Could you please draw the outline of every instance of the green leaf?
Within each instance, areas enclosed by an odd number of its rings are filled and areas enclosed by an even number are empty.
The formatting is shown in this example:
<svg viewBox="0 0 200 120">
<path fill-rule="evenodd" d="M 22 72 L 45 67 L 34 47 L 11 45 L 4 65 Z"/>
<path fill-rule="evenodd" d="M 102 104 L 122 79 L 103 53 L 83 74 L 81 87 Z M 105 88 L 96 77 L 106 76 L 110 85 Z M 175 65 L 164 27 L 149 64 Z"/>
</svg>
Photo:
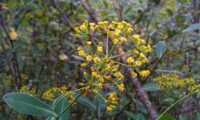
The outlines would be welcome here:
<svg viewBox="0 0 200 120">
<path fill-rule="evenodd" d="M 56 120 L 56 118 L 54 117 L 49 117 L 44 120 Z"/>
<path fill-rule="evenodd" d="M 197 119 L 200 120 L 200 113 L 198 111 L 197 114 Z"/>
<path fill-rule="evenodd" d="M 164 53 L 165 53 L 167 49 L 166 45 L 164 41 L 159 41 L 156 45 L 156 54 L 158 58 L 161 58 Z"/>
<path fill-rule="evenodd" d="M 151 83 L 144 84 L 143 87 L 145 91 L 151 92 L 160 90 L 159 86 L 155 83 L 153 82 L 149 82 Z"/>
<path fill-rule="evenodd" d="M 5 95 L 4 96 L 3 98 L 6 103 L 12 108 L 18 112 L 29 115 L 38 116 L 57 116 L 57 115 L 51 108 L 51 107 L 42 101 L 41 101 L 37 98 L 24 93 L 20 93 L 14 92 L 13 93 L 9 93 Z"/>
<path fill-rule="evenodd" d="M 137 120 L 146 120 L 144 115 L 140 113 L 138 114 L 137 115 Z"/>
<path fill-rule="evenodd" d="M 137 118 L 136 114 L 133 113 L 128 111 L 124 111 L 125 116 L 126 114 L 127 119 L 136 120 L 137 120 Z"/>
<path fill-rule="evenodd" d="M 80 96 L 77 101 L 84 106 L 88 107 L 92 112 L 94 112 L 98 109 L 97 108 L 94 103 L 90 101 L 87 97 L 81 96 Z M 77 94 L 76 96 L 78 96 Z"/>
<path fill-rule="evenodd" d="M 60 114 L 64 111 L 69 104 L 69 103 L 66 97 L 62 95 L 60 96 L 56 99 L 54 100 L 53 105 L 53 109 L 56 113 L 57 114 L 59 115 Z M 59 120 L 69 120 L 70 114 L 70 109 L 66 110 L 62 115 L 62 116 L 59 117 Z"/>
<path fill-rule="evenodd" d="M 198 30 L 200 29 L 200 23 L 196 23 L 191 25 L 190 26 L 183 30 L 183 32 L 189 32 L 193 31 Z"/>
</svg>

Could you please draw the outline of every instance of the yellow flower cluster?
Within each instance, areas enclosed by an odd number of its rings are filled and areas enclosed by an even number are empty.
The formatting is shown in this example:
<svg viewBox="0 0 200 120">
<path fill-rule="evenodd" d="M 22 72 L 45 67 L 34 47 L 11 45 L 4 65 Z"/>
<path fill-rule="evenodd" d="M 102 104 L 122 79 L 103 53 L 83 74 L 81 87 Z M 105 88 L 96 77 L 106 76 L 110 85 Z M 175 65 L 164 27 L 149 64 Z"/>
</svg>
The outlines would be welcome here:
<svg viewBox="0 0 200 120">
<path fill-rule="evenodd" d="M 200 92 L 200 84 L 194 84 L 189 86 L 189 91 L 194 92 L 192 93 Z"/>
<path fill-rule="evenodd" d="M 20 88 L 20 92 L 26 93 L 30 95 L 35 96 L 36 94 L 36 90 L 37 89 L 33 88 L 28 87 L 30 86 L 24 85 Z"/>
<path fill-rule="evenodd" d="M 179 75 L 175 74 L 170 75 L 168 74 L 164 74 L 160 77 L 158 77 L 153 80 L 159 84 L 161 88 L 178 88 L 183 87 L 187 85 L 188 86 L 194 86 L 195 84 L 195 83 L 194 79 L 190 78 L 181 78 Z"/>
<path fill-rule="evenodd" d="M 48 90 L 44 92 L 42 98 L 46 100 L 51 101 L 60 95 L 63 95 L 67 97 L 70 101 L 74 99 L 74 97 L 72 93 L 74 92 L 68 90 L 65 86 L 61 86 L 63 87 L 53 87 Z"/>
<path fill-rule="evenodd" d="M 114 21 L 110 23 L 108 21 L 98 22 L 97 24 L 86 21 L 81 25 L 75 28 L 74 30 L 76 33 L 75 35 L 77 38 L 82 40 L 83 44 L 77 48 L 78 55 L 84 59 L 80 65 L 83 70 L 83 76 L 88 82 L 84 83 L 80 83 L 80 85 L 87 88 L 84 94 L 86 96 L 88 92 L 92 92 L 95 94 L 100 94 L 99 89 L 109 88 L 109 85 L 114 85 L 121 92 L 125 91 L 125 87 L 123 83 L 124 75 L 120 71 L 121 66 L 125 65 L 130 67 L 136 69 L 141 77 L 145 77 L 149 76 L 150 72 L 149 70 L 139 70 L 140 67 L 145 64 L 149 61 L 146 55 L 151 52 L 151 46 L 145 42 L 146 41 L 139 36 L 141 35 L 133 34 L 133 28 L 131 24 L 125 21 L 119 22 Z M 126 63 L 120 63 L 119 57 L 123 55 L 127 55 Z M 121 50 L 121 52 L 117 54 L 115 50 L 119 46 L 124 47 L 126 51 Z M 114 107 L 108 106 L 108 111 L 112 111 L 110 110 Z M 132 73 L 132 76 L 137 77 L 137 73 Z M 127 50 L 127 44 L 130 49 L 132 50 Z M 111 96 L 116 96 L 114 92 Z M 110 99 L 109 97 L 106 99 Z"/>
<path fill-rule="evenodd" d="M 114 111 L 112 110 L 115 108 L 116 108 L 117 103 L 118 105 L 119 99 L 116 93 L 114 92 L 113 92 L 109 94 L 111 95 L 108 96 L 106 103 L 107 101 L 107 107 L 106 108 L 108 112 Z"/>
</svg>

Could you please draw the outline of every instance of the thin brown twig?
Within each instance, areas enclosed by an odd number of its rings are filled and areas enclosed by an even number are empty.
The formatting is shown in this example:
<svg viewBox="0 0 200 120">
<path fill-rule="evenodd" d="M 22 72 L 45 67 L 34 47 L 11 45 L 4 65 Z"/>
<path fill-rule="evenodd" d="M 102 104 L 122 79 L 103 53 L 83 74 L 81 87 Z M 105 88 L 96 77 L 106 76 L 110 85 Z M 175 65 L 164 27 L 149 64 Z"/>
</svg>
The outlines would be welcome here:
<svg viewBox="0 0 200 120">
<path fill-rule="evenodd" d="M 13 69 L 15 75 L 13 76 L 16 82 L 18 90 L 19 89 L 21 88 L 21 73 L 19 67 L 19 63 L 17 59 L 17 55 L 16 51 L 13 51 L 12 53 L 13 67 L 14 71 Z M 8 38 L 12 48 L 14 48 L 14 45 L 10 38 L 9 32 L 8 31 L 3 20 L 2 15 L 0 18 L 0 24 L 2 28 L 6 34 L 7 36 L 7 40 Z"/>
</svg>

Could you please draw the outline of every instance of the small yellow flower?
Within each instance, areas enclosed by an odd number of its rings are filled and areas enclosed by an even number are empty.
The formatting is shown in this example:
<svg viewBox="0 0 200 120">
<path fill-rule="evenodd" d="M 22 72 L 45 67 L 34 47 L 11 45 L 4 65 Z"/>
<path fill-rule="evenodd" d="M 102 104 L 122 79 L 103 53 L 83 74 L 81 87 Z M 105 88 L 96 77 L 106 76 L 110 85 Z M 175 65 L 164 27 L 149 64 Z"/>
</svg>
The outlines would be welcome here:
<svg viewBox="0 0 200 120">
<path fill-rule="evenodd" d="M 130 34 L 134 31 L 133 30 L 132 28 L 128 28 L 126 32 L 126 34 Z"/>
<path fill-rule="evenodd" d="M 146 58 L 146 56 L 142 53 L 140 53 L 139 56 L 139 60 L 142 60 Z"/>
<path fill-rule="evenodd" d="M 117 44 L 119 41 L 118 39 L 112 39 L 113 44 Z"/>
<path fill-rule="evenodd" d="M 143 58 L 142 62 L 141 60 L 142 64 L 144 64 L 148 63 L 148 59 L 146 57 L 144 58 Z"/>
<path fill-rule="evenodd" d="M 94 23 L 89 23 L 90 26 L 94 26 L 96 24 Z"/>
<path fill-rule="evenodd" d="M 144 71 L 140 71 L 139 73 L 141 77 L 148 77 L 150 75 L 150 71 L 148 70 L 142 70 Z"/>
<path fill-rule="evenodd" d="M 86 29 L 86 25 L 84 24 L 83 23 L 80 27 L 81 32 L 82 31 L 85 31 Z"/>
<path fill-rule="evenodd" d="M 116 79 L 120 80 L 124 79 L 124 77 L 121 72 L 116 72 L 115 74 L 114 72 L 114 77 L 115 75 Z"/>
<path fill-rule="evenodd" d="M 12 30 L 9 35 L 11 40 L 14 41 L 16 40 L 18 36 L 17 32 L 16 32 L 13 30 Z"/>
<path fill-rule="evenodd" d="M 64 54 L 60 54 L 58 58 L 60 59 L 58 60 L 64 61 L 68 60 L 68 56 Z"/>
<path fill-rule="evenodd" d="M 100 46 L 97 47 L 97 52 L 100 53 L 104 52 L 103 51 L 103 48 Z"/>
<path fill-rule="evenodd" d="M 148 43 L 146 51 L 147 53 L 151 53 L 152 51 L 151 47 Z"/>
<path fill-rule="evenodd" d="M 84 79 L 85 78 L 87 77 L 87 72 L 83 72 Z"/>
<path fill-rule="evenodd" d="M 123 29 L 125 27 L 121 24 L 120 23 L 117 27 L 117 29 Z"/>
<path fill-rule="evenodd" d="M 134 66 L 135 67 L 140 67 L 142 64 L 143 63 L 139 61 L 135 61 Z"/>
<path fill-rule="evenodd" d="M 92 78 L 94 78 L 98 77 L 98 76 L 97 72 L 92 72 Z"/>
<path fill-rule="evenodd" d="M 81 38 L 81 35 L 79 34 L 75 34 L 76 39 L 77 38 Z"/>
<path fill-rule="evenodd" d="M 98 22 L 98 24 L 99 28 L 104 29 L 106 29 L 108 22 L 109 21 L 105 21 L 101 22 Z"/>
<path fill-rule="evenodd" d="M 103 85 L 104 84 L 100 83 L 98 84 L 98 88 L 102 89 Z"/>
<path fill-rule="evenodd" d="M 121 32 L 121 30 L 116 29 L 113 34 L 115 37 L 118 37 Z"/>
<path fill-rule="evenodd" d="M 118 85 L 117 86 L 120 92 L 123 92 L 125 88 L 124 89 L 124 84 L 122 83 Z"/>
<path fill-rule="evenodd" d="M 114 92 L 113 92 L 109 95 L 108 100 L 110 100 L 114 101 L 118 100 L 117 94 Z"/>
<path fill-rule="evenodd" d="M 134 60 L 132 57 L 128 57 L 127 59 L 127 63 L 130 64 L 131 64 L 135 61 Z"/>
<path fill-rule="evenodd" d="M 81 63 L 80 67 L 81 66 L 82 67 L 86 67 L 88 65 L 85 63 Z"/>
<path fill-rule="evenodd" d="M 140 35 L 132 35 L 133 40 L 137 40 L 136 41 L 140 39 Z"/>
<path fill-rule="evenodd" d="M 74 30 L 76 33 L 80 33 L 80 31 L 78 27 L 75 27 Z"/>
<path fill-rule="evenodd" d="M 86 57 L 86 61 L 90 62 L 91 60 L 92 62 L 93 57 L 91 55 L 87 55 Z"/>
<path fill-rule="evenodd" d="M 91 41 L 88 41 L 87 44 L 89 47 L 91 45 Z"/>
<path fill-rule="evenodd" d="M 113 110 L 113 108 L 109 106 L 106 107 L 106 108 L 108 112 L 112 112 Z"/>
<path fill-rule="evenodd" d="M 82 46 L 78 46 L 77 50 L 79 51 L 83 50 Z"/>
<path fill-rule="evenodd" d="M 133 57 L 136 57 L 139 53 L 139 51 L 137 50 L 133 50 L 132 55 L 133 53 Z"/>
<path fill-rule="evenodd" d="M 78 51 L 79 56 L 80 56 L 84 57 L 85 56 L 85 52 L 83 50 L 79 50 L 81 51 Z"/>
<path fill-rule="evenodd" d="M 137 77 L 137 73 L 133 72 L 131 74 L 132 77 L 136 78 Z"/>
<path fill-rule="evenodd" d="M 111 76 L 104 76 L 106 80 L 111 80 Z"/>
<path fill-rule="evenodd" d="M 94 26 L 90 26 L 90 32 L 92 32 L 96 29 L 95 28 Z"/>
<path fill-rule="evenodd" d="M 124 37 L 121 37 L 120 40 L 121 43 L 123 43 L 127 41 L 128 40 Z"/>
<path fill-rule="evenodd" d="M 100 61 L 100 58 L 98 57 L 94 57 L 93 61 L 95 62 L 93 63 L 96 63 Z"/>
</svg>

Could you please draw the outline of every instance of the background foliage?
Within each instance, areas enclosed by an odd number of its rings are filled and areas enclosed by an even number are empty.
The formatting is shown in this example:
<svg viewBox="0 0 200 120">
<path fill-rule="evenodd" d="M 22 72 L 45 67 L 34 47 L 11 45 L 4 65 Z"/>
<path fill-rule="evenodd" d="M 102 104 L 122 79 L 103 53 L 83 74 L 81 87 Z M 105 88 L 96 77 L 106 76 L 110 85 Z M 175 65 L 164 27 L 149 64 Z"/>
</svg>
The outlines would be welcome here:
<svg viewBox="0 0 200 120">
<path fill-rule="evenodd" d="M 60 87 L 64 85 L 70 90 L 78 89 L 78 85 L 82 80 L 82 74 L 79 66 L 80 62 L 77 53 L 76 48 L 80 41 L 75 38 L 73 28 L 81 24 L 86 20 L 93 22 L 96 20 L 90 14 L 94 14 L 103 20 L 110 21 L 120 21 L 124 20 L 132 24 L 136 29 L 135 31 L 141 35 L 152 47 L 153 52 L 149 55 L 150 61 L 146 67 L 153 71 L 147 79 L 139 81 L 148 95 L 155 109 L 158 113 L 162 113 L 167 108 L 176 101 L 188 93 L 188 90 L 184 88 L 161 88 L 153 79 L 160 77 L 164 74 L 171 74 L 176 73 L 182 78 L 193 78 L 198 85 L 200 78 L 199 70 L 200 66 L 199 59 L 200 61 L 200 41 L 199 29 L 200 27 L 200 13 L 199 9 L 200 4 L 198 0 L 122 0 L 88 0 L 84 2 L 89 4 L 93 11 L 88 12 L 83 4 L 83 0 L 2 0 L 0 3 L 0 41 L 1 45 L 0 50 L 0 95 L 2 96 L 0 100 L 0 119 L 4 120 L 19 120 L 24 119 L 28 120 L 39 119 L 45 119 L 42 118 L 24 115 L 14 111 L 5 104 L 3 97 L 6 93 L 15 92 L 19 92 L 22 87 L 25 91 L 42 99 L 42 94 L 51 87 Z M 144 120 L 151 119 L 144 104 L 141 100 L 128 77 L 129 75 L 125 74 L 126 78 L 125 85 L 125 92 L 121 96 L 122 102 L 116 110 L 111 113 L 107 113 L 103 108 L 104 104 L 99 101 L 81 97 L 78 101 L 70 110 L 70 119 L 81 119 L 85 120 L 102 119 L 111 119 Z M 200 119 L 200 113 L 199 94 L 195 94 L 178 104 L 164 115 L 167 119 L 194 120 Z M 19 35 L 15 41 L 9 41 L 9 33 L 14 30 Z M 68 55 L 68 59 L 63 61 L 58 56 L 62 54 Z M 68 104 L 65 100 L 62 104 Z"/>
</svg>

